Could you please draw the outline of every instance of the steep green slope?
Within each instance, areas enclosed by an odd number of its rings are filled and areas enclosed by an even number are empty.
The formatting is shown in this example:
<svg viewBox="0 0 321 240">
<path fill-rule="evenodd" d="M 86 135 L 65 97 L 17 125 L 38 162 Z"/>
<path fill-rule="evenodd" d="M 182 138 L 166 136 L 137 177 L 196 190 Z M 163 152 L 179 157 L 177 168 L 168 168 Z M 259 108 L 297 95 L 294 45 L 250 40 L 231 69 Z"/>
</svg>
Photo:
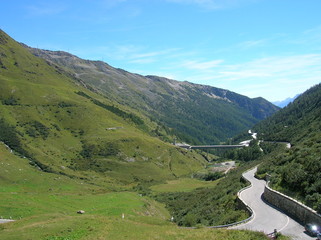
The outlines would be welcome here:
<svg viewBox="0 0 321 240">
<path fill-rule="evenodd" d="M 62 67 L 80 81 L 90 86 L 110 99 L 126 106 L 130 106 L 138 111 L 143 113 L 161 124 L 174 129 L 175 133 L 183 140 L 193 143 L 217 143 L 235 135 L 240 132 L 251 127 L 260 120 L 263 119 L 278 110 L 276 106 L 261 98 L 253 99 L 222 89 L 185 82 L 180 82 L 156 76 L 143 76 L 125 71 L 121 69 L 116 69 L 101 61 L 92 61 L 84 60 L 65 52 L 57 51 L 47 51 L 38 49 L 28 48 L 32 53 L 45 59 Z"/>
<path fill-rule="evenodd" d="M 57 66 L 52 67 L 42 60 L 34 56 L 26 49 L 1 32 L 0 37 L 0 54 L 1 58 L 0 79 L 0 109 L 1 119 L 0 123 L 4 126 L 10 126 L 19 142 L 19 146 L 15 147 L 5 138 L 10 134 L 2 133 L 1 139 L 16 150 L 28 157 L 33 164 L 37 165 L 47 172 L 61 172 L 65 174 L 80 176 L 79 171 L 83 171 L 82 176 L 89 181 L 96 182 L 95 177 L 102 178 L 104 183 L 127 185 L 131 183 L 161 181 L 190 173 L 193 170 L 201 168 L 205 160 L 200 156 L 191 152 L 186 152 L 147 134 L 148 129 L 155 127 L 148 119 L 143 116 L 132 113 L 128 108 L 124 109 L 103 97 L 93 93 L 84 88 Z"/>
<path fill-rule="evenodd" d="M 0 225 L 0 234 L 3 239 L 142 239 L 266 239 L 265 234 L 246 231 L 236 231 L 205 229 L 195 230 L 178 229 L 176 225 L 168 221 L 170 214 L 162 205 L 131 190 L 163 182 L 188 174 L 202 167 L 205 161 L 199 154 L 179 149 L 147 134 L 155 125 L 149 119 L 117 104 L 83 87 L 82 83 L 72 78 L 61 68 L 53 66 L 34 56 L 0 30 L 0 189 L 0 217 L 17 219 L 18 221 Z M 85 210 L 85 214 L 81 215 L 75 212 L 80 209 Z"/>
<path fill-rule="evenodd" d="M 292 103 L 285 108 L 281 110 L 273 116 L 263 121 L 255 127 L 259 134 L 259 138 L 272 141 L 286 141 L 292 143 L 292 148 L 285 151 L 278 150 L 274 155 L 260 167 L 258 173 L 263 174 L 267 172 L 272 173 L 272 183 L 274 187 L 301 200 L 321 213 L 321 83 L 310 89 L 300 96 Z"/>
</svg>

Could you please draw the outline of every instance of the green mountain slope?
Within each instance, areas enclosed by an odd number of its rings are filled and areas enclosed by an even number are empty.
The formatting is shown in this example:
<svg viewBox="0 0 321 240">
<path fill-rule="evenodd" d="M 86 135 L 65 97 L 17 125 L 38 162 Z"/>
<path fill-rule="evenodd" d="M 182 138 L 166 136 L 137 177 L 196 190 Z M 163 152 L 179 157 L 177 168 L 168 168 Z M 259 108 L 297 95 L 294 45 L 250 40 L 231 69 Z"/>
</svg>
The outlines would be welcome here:
<svg viewBox="0 0 321 240">
<path fill-rule="evenodd" d="M 186 152 L 147 134 L 148 129 L 154 127 L 148 119 L 133 113 L 128 108 L 124 109 L 103 97 L 89 91 L 69 76 L 63 70 L 56 66 L 52 67 L 41 59 L 34 56 L 26 49 L 1 32 L 0 45 L 1 66 L 0 71 L 0 110 L 2 126 L 11 126 L 18 142 L 18 146 L 9 146 L 25 155 L 36 165 L 49 172 L 60 172 L 70 175 L 79 175 L 79 171 L 84 171 L 89 176 L 94 172 L 92 177 L 87 177 L 90 181 L 94 181 L 94 175 L 102 177 L 107 181 L 125 184 L 142 181 L 160 181 L 189 173 L 194 170 L 202 167 L 205 159 L 193 153 Z M 8 133 L 2 133 L 1 140 L 11 145 Z"/>
<path fill-rule="evenodd" d="M 310 89 L 300 96 L 292 103 L 271 117 L 259 123 L 255 128 L 259 134 L 259 138 L 271 141 L 284 141 L 289 142 L 293 145 L 291 149 L 277 153 L 259 168 L 259 175 L 268 172 L 272 173 L 272 183 L 274 187 L 295 197 L 312 207 L 321 213 L 321 83 Z"/>
<path fill-rule="evenodd" d="M 202 229 L 194 231 L 179 228 L 169 221 L 170 214 L 163 205 L 137 193 L 147 186 L 184 176 L 203 167 L 205 161 L 202 156 L 192 151 L 188 152 L 151 136 L 149 132 L 157 127 L 161 128 L 139 113 L 118 104 L 88 89 L 87 85 L 76 79 L 63 69 L 36 57 L 0 30 L 0 189 L 0 216 L 4 218 L 12 218 L 18 221 L 0 225 L 0 236 L 4 239 L 141 239 L 187 239 L 267 239 L 263 233 L 208 229 Z M 85 214 L 77 214 L 77 210 L 85 210 Z"/>
<path fill-rule="evenodd" d="M 122 105 L 129 106 L 157 121 L 166 126 L 175 130 L 175 134 L 182 140 L 192 143 L 217 143 L 223 141 L 252 126 L 256 123 L 277 111 L 278 107 L 261 98 L 253 99 L 222 89 L 185 82 L 180 82 L 156 76 L 143 76 L 112 67 L 104 62 L 84 60 L 65 52 L 57 51 L 51 51 L 29 48 L 28 49 L 34 54 L 62 67 L 80 81 L 88 85 L 108 98 Z"/>
<path fill-rule="evenodd" d="M 251 239 L 255 240 L 268 239 L 263 233 L 246 231 L 206 229 L 206 228 L 195 230 L 179 228 L 169 221 L 171 215 L 162 205 L 149 198 L 141 196 L 135 192 L 123 191 L 111 191 L 95 184 L 89 184 L 83 179 L 75 178 L 49 173 L 44 173 L 33 167 L 26 160 L 12 153 L 4 144 L 0 143 L 0 216 L 4 218 L 11 218 L 18 221 L 0 225 L 0 231 L 1 239 L 11 240 L 22 239 L 44 239 L 48 240 L 59 239 L 81 239 L 85 240 L 108 239 L 114 240 L 121 239 L 146 240 L 155 239 L 210 239 L 217 240 L 224 239 L 231 240 L 235 239 L 246 240 Z M 85 214 L 77 214 L 77 210 L 84 210 Z"/>
</svg>

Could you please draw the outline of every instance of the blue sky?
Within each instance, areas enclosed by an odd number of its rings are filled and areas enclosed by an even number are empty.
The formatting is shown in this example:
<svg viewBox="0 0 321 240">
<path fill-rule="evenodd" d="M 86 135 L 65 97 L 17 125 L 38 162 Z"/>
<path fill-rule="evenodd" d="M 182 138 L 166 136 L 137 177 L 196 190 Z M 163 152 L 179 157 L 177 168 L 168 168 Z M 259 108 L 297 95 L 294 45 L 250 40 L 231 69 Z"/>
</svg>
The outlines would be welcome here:
<svg viewBox="0 0 321 240">
<path fill-rule="evenodd" d="M 271 101 L 282 100 L 302 92 L 321 81 L 321 0 L 150 0 L 11 0 L 1 1 L 0 12 L 0 28 L 16 40 L 31 46 L 46 49 L 67 51 L 82 58 L 93 60 L 102 60 L 115 67 L 144 75 L 158 75 L 181 81 L 188 81 L 227 89 L 251 97 L 261 96 Z"/>
</svg>

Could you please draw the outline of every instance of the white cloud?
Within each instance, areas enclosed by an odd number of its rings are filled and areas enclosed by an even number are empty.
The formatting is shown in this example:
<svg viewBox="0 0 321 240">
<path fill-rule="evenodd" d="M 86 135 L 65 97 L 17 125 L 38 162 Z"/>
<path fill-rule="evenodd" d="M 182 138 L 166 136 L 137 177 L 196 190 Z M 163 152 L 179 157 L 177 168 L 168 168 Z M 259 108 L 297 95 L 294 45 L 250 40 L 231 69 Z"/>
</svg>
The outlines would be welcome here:
<svg viewBox="0 0 321 240">
<path fill-rule="evenodd" d="M 90 56 L 89 58 L 93 60 L 100 59 L 103 57 L 108 59 L 112 62 L 117 61 L 125 65 L 131 64 L 135 69 L 137 67 L 132 64 L 148 64 L 156 62 L 161 63 L 165 63 L 159 68 L 164 68 L 169 59 L 174 58 L 181 57 L 183 53 L 181 52 L 179 48 L 167 48 L 156 51 L 149 51 L 149 47 L 134 45 L 112 45 L 107 46 L 92 46 L 91 48 L 83 49 L 78 49 L 75 54 Z"/>
<path fill-rule="evenodd" d="M 66 5 L 58 3 L 49 3 L 45 2 L 47 3 L 43 3 L 36 5 L 32 5 L 26 6 L 26 8 L 28 12 L 29 15 L 34 16 L 46 16 L 55 15 L 59 14 L 63 12 L 68 9 L 67 8 Z"/>
<path fill-rule="evenodd" d="M 319 26 L 309 29 L 305 31 L 304 32 L 305 35 L 308 35 L 317 36 L 320 41 L 321 37 L 321 25 L 319 25 Z"/>
<path fill-rule="evenodd" d="M 222 60 L 213 60 L 211 61 L 200 62 L 196 61 L 186 61 L 182 63 L 182 67 L 189 68 L 187 69 L 202 70 L 209 70 L 217 67 L 224 61 Z"/>
<path fill-rule="evenodd" d="M 140 59 L 134 59 L 129 61 L 129 63 L 143 64 L 147 64 L 155 62 L 157 60 L 154 58 L 142 58 Z"/>
<path fill-rule="evenodd" d="M 169 54 L 174 51 L 176 51 L 176 49 L 163 49 L 165 50 L 150 52 L 145 52 L 133 54 L 131 57 L 134 58 L 140 58 L 153 57 L 163 55 Z"/>
<path fill-rule="evenodd" d="M 260 1 L 258 0 L 166 0 L 166 1 L 175 3 L 186 4 L 192 4 L 197 5 L 205 9 L 212 10 L 221 9 L 239 6 L 245 4 Z"/>
<path fill-rule="evenodd" d="M 109 47 L 109 55 L 114 58 L 116 57 L 119 60 L 124 60 L 129 62 L 130 63 L 145 64 L 152 63 L 164 58 L 169 58 L 172 54 L 175 55 L 179 49 L 178 48 L 174 48 L 164 49 L 157 51 L 149 51 L 144 47 L 137 46 L 131 45 L 120 45 L 110 49 Z"/>
<path fill-rule="evenodd" d="M 284 95 L 291 96 L 304 91 L 313 85 L 321 82 L 321 54 L 307 54 L 303 55 L 283 56 L 278 56 L 256 59 L 255 60 L 239 64 L 228 64 L 222 61 L 216 60 L 207 62 L 214 64 L 210 68 L 211 64 L 206 65 L 202 68 L 203 64 L 195 62 L 195 66 L 193 69 L 192 62 L 183 62 L 182 66 L 186 66 L 186 70 L 197 70 L 188 73 L 184 79 L 185 80 L 227 89 L 252 97 L 262 96 L 270 100 L 282 100 Z M 218 64 L 214 65 L 216 61 Z"/>
<path fill-rule="evenodd" d="M 289 76 L 304 75 L 309 74 L 310 71 L 314 72 L 321 69 L 321 54 L 307 54 L 305 55 L 283 56 L 279 56 L 259 59 L 246 63 L 238 65 L 233 66 L 236 72 L 242 73 L 247 72 L 251 74 L 255 77 L 260 76 L 264 77 L 268 76 L 272 77 Z M 251 77 L 246 75 L 245 75 L 245 77 Z"/>
<path fill-rule="evenodd" d="M 97 2 L 103 7 L 106 8 L 112 8 L 127 1 L 128 0 L 94 0 Z M 88 1 L 90 2 L 94 1 L 92 0 Z"/>
<path fill-rule="evenodd" d="M 239 47 L 243 49 L 247 49 L 260 46 L 264 46 L 266 44 L 267 40 L 268 39 L 262 39 L 258 40 L 251 40 L 240 43 L 238 46 Z"/>
<path fill-rule="evenodd" d="M 186 4 L 195 4 L 208 9 L 216 9 L 220 8 L 220 5 L 215 2 L 217 1 L 211 0 L 167 0 L 170 2 Z"/>
<path fill-rule="evenodd" d="M 283 56 L 278 56 L 258 59 L 240 64 L 232 65 L 223 65 L 220 72 L 223 76 L 228 77 L 235 78 L 236 75 L 239 78 L 264 77 L 270 77 L 293 76 L 310 74 L 310 73 L 321 70 L 321 54 L 309 54 L 305 55 Z"/>
</svg>

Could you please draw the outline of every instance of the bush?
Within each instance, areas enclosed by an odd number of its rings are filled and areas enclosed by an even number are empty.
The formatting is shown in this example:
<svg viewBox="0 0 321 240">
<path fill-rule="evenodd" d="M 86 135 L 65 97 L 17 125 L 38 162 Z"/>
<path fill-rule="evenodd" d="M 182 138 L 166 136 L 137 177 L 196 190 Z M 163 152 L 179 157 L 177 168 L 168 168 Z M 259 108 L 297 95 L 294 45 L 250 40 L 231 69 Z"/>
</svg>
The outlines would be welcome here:
<svg viewBox="0 0 321 240">
<path fill-rule="evenodd" d="M 0 119 L 0 141 L 4 142 L 7 145 L 12 149 L 22 154 L 25 152 L 22 148 L 22 146 L 20 140 L 16 131 L 14 127 L 9 125 L 4 119 Z"/>
<path fill-rule="evenodd" d="M 110 156 L 116 156 L 119 152 L 120 150 L 118 144 L 114 142 L 103 142 L 99 144 L 91 144 L 84 142 L 83 145 L 82 150 L 80 153 L 81 156 L 85 158 L 91 158 L 95 156 L 107 157 Z"/>
<path fill-rule="evenodd" d="M 48 128 L 40 122 L 38 121 L 33 121 L 28 123 L 27 124 L 27 128 L 26 133 L 31 137 L 43 137 L 41 138 L 46 139 L 49 135 L 49 128 Z"/>
<path fill-rule="evenodd" d="M 197 173 L 193 175 L 193 177 L 206 181 L 213 181 L 218 179 L 224 176 L 224 173 L 222 172 L 209 172 L 205 173 Z"/>
<path fill-rule="evenodd" d="M 12 96 L 7 99 L 2 100 L 2 103 L 5 105 L 18 105 L 18 100 L 16 99 Z"/>
</svg>

